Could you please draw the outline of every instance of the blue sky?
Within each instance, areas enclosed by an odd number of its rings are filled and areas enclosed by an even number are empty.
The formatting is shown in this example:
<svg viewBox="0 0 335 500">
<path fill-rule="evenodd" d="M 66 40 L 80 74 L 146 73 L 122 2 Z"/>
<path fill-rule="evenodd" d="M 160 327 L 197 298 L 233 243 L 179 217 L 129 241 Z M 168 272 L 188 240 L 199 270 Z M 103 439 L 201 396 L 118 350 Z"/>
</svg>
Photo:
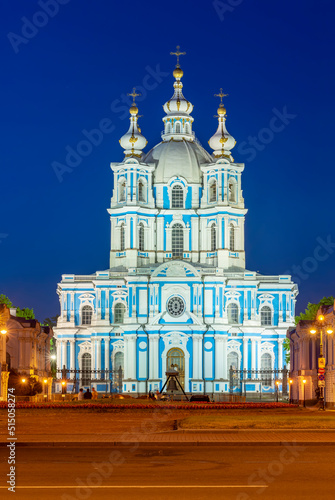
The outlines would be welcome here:
<svg viewBox="0 0 335 500">
<path fill-rule="evenodd" d="M 218 100 L 213 96 L 221 87 L 230 95 L 223 100 L 227 109 L 227 128 L 237 141 L 233 154 L 235 160 L 246 164 L 242 182 L 245 204 L 249 211 L 246 220 L 246 268 L 273 275 L 289 272 L 299 281 L 298 313 L 308 304 L 335 292 L 335 263 L 333 131 L 335 73 L 334 58 L 334 4 L 330 1 L 243 0 L 201 1 L 181 0 L 178 5 L 148 0 L 121 2 L 78 0 L 39 1 L 4 0 L 1 5 L 0 27 L 1 75 L 1 150 L 0 292 L 5 293 L 20 307 L 33 307 L 39 320 L 57 314 L 59 309 L 56 287 L 62 273 L 86 274 L 108 268 L 110 232 L 108 209 L 113 186 L 109 162 L 122 160 L 123 154 L 118 141 L 128 127 L 128 119 L 124 111 L 126 94 L 135 86 L 141 86 L 143 94 L 138 100 L 142 132 L 148 140 L 147 151 L 160 140 L 164 103 L 172 94 L 174 58 L 169 55 L 178 44 L 188 54 L 181 59 L 185 97 L 193 103 L 194 131 L 204 147 L 215 130 Z M 107 118 L 109 130 L 96 146 L 58 179 L 52 166 L 56 162 L 64 164 L 68 148 L 76 149 L 86 132 L 97 128 Z"/>
</svg>

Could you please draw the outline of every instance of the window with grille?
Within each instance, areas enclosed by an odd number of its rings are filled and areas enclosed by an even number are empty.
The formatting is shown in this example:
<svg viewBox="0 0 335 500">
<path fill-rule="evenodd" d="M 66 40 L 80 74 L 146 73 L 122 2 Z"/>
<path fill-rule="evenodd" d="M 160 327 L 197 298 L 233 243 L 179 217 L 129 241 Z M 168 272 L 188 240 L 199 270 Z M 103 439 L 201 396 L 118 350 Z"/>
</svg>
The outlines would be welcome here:
<svg viewBox="0 0 335 500">
<path fill-rule="evenodd" d="M 126 182 L 124 181 L 120 183 L 119 190 L 119 201 L 122 202 L 126 201 Z"/>
<path fill-rule="evenodd" d="M 82 357 L 82 382 L 81 380 L 82 385 L 90 385 L 91 381 L 91 354 L 87 353 L 84 353 Z"/>
<path fill-rule="evenodd" d="M 175 128 L 176 133 L 180 133 L 181 131 L 181 126 L 180 122 L 177 122 Z"/>
<path fill-rule="evenodd" d="M 229 304 L 227 309 L 228 315 L 228 323 L 231 324 L 238 324 L 239 322 L 239 317 L 238 319 L 239 311 L 238 304 L 232 303 L 230 304 Z"/>
<path fill-rule="evenodd" d="M 172 256 L 175 258 L 182 258 L 183 256 L 184 245 L 183 226 L 180 224 L 175 224 L 172 229 Z"/>
<path fill-rule="evenodd" d="M 138 186 L 138 198 L 139 202 L 144 202 L 146 201 L 145 194 L 144 185 L 142 181 L 139 181 Z"/>
<path fill-rule="evenodd" d="M 263 353 L 261 357 L 261 371 L 264 373 L 261 373 L 261 377 L 264 384 L 264 385 L 268 386 L 272 385 L 272 372 L 271 374 L 272 366 L 272 359 L 270 354 L 268 353 Z"/>
<path fill-rule="evenodd" d="M 142 223 L 140 223 L 139 228 L 139 249 L 140 251 L 144 251 L 144 227 Z"/>
<path fill-rule="evenodd" d="M 235 249 L 235 228 L 233 224 L 230 224 L 230 230 L 229 243 L 229 247 L 231 251 L 234 251 Z"/>
<path fill-rule="evenodd" d="M 215 202 L 217 199 L 217 186 L 216 181 L 213 181 L 210 185 L 209 189 L 210 191 L 209 201 L 211 202 Z"/>
<path fill-rule="evenodd" d="M 82 309 L 82 325 L 91 325 L 92 315 L 93 312 L 91 306 L 84 306 Z"/>
<path fill-rule="evenodd" d="M 125 305 L 121 303 L 117 303 L 115 306 L 114 311 L 114 323 L 122 324 L 124 322 L 125 306 Z"/>
<path fill-rule="evenodd" d="M 125 228 L 123 223 L 120 228 L 120 251 L 124 251 L 125 249 Z"/>
<path fill-rule="evenodd" d="M 238 354 L 235 352 L 230 352 L 228 355 L 227 359 L 228 363 L 228 369 L 231 369 L 235 370 L 239 369 L 238 366 Z"/>
<path fill-rule="evenodd" d="M 217 247 L 216 240 L 216 227 L 214 223 L 211 227 L 211 252 L 216 251 Z"/>
<path fill-rule="evenodd" d="M 183 208 L 184 206 L 184 197 L 183 188 L 179 185 L 177 185 L 172 188 L 172 208 Z"/>
<path fill-rule="evenodd" d="M 272 312 L 270 307 L 268 306 L 263 306 L 261 310 L 261 325 L 264 326 L 268 326 L 272 325 Z"/>
</svg>

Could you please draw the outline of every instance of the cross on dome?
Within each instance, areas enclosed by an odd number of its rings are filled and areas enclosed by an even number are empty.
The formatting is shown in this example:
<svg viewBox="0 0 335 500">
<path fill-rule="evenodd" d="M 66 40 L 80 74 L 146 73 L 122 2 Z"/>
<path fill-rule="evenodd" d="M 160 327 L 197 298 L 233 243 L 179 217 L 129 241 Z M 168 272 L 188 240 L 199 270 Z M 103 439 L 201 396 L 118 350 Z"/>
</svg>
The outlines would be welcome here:
<svg viewBox="0 0 335 500">
<path fill-rule="evenodd" d="M 127 93 L 128 96 L 132 96 L 133 98 L 133 104 L 135 104 L 135 99 L 137 96 L 141 96 L 141 93 L 136 93 L 136 87 L 133 87 L 133 89 L 132 93 Z"/>
<path fill-rule="evenodd" d="M 177 57 L 177 61 L 176 68 L 179 68 L 180 67 L 179 60 L 180 55 L 186 55 L 186 52 L 180 52 L 180 47 L 179 45 L 175 48 L 177 49 L 176 52 L 170 52 L 170 55 L 175 55 Z"/>
<path fill-rule="evenodd" d="M 130 126 L 128 131 L 125 135 L 121 137 L 120 142 L 121 146 L 124 150 L 126 158 L 130 156 L 141 157 L 142 155 L 142 149 L 146 146 L 147 142 L 145 138 L 141 133 L 141 131 L 137 123 L 138 117 L 138 109 L 135 102 L 135 98 L 141 95 L 140 93 L 136 93 L 136 87 L 134 87 L 132 93 L 127 93 L 127 95 L 133 97 L 133 101 L 132 105 L 129 110 L 130 114 Z"/>
<path fill-rule="evenodd" d="M 218 128 L 216 132 L 211 138 L 208 142 L 210 146 L 214 151 L 213 155 L 215 158 L 219 158 L 223 157 L 233 161 L 231 154 L 231 149 L 235 146 L 236 140 L 227 132 L 225 123 L 226 119 L 226 109 L 223 104 L 223 97 L 228 96 L 228 94 L 223 93 L 223 89 L 220 87 L 220 93 L 213 95 L 216 97 L 220 97 L 220 103 L 215 116 L 219 120 Z"/>
</svg>

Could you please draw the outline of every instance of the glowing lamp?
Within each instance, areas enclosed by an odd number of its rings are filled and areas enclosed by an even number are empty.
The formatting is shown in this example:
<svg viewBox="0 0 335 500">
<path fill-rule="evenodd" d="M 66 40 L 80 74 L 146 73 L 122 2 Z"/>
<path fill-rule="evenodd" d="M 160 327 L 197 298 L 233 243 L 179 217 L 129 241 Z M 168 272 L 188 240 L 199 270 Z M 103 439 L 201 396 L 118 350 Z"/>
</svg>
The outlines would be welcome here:
<svg viewBox="0 0 335 500">
<path fill-rule="evenodd" d="M 310 333 L 312 334 L 316 334 L 317 333 L 316 329 L 310 329 Z"/>
<path fill-rule="evenodd" d="M 44 381 L 45 385 L 48 381 L 46 380 L 48 379 L 44 379 L 43 383 Z"/>
<path fill-rule="evenodd" d="M 293 382 L 293 380 L 291 379 L 289 379 L 289 383 L 292 384 Z"/>
<path fill-rule="evenodd" d="M 65 380 L 64 382 L 63 380 L 61 384 L 63 385 L 61 386 L 63 386 L 67 385 L 66 384 Z"/>
<path fill-rule="evenodd" d="M 332 334 L 333 332 L 334 331 L 330 328 L 329 328 L 325 331 L 327 331 L 327 334 Z"/>
<path fill-rule="evenodd" d="M 306 379 L 303 379 L 303 383 L 305 384 L 306 383 Z"/>
<path fill-rule="evenodd" d="M 25 383 L 27 381 L 25 380 L 27 379 L 23 378 L 21 379 L 22 383 Z"/>
<path fill-rule="evenodd" d="M 7 330 L 4 328 L 1 329 L 1 334 L 6 335 L 7 334 Z"/>
<path fill-rule="evenodd" d="M 325 319 L 323 315 L 321 315 L 323 314 L 319 315 L 317 319 L 319 319 L 317 320 L 321 322 L 324 321 L 324 319 Z"/>
</svg>

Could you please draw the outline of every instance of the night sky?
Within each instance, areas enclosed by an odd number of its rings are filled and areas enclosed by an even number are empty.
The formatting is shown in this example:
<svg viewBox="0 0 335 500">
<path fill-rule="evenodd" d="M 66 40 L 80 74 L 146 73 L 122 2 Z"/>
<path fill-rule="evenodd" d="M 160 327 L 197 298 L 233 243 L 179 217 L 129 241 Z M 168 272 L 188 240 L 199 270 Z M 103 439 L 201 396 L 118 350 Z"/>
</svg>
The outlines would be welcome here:
<svg viewBox="0 0 335 500">
<path fill-rule="evenodd" d="M 18 307 L 33 307 L 39 320 L 58 314 L 59 304 L 55 289 L 63 273 L 89 274 L 109 267 L 110 222 L 107 212 L 112 194 L 113 180 L 109 162 L 124 159 L 119 139 L 129 127 L 126 96 L 137 85 L 142 94 L 138 101 L 142 133 L 148 140 L 147 151 L 160 141 L 164 103 L 172 96 L 175 58 L 169 55 L 178 44 L 188 54 L 181 59 L 185 97 L 193 103 L 194 131 L 204 147 L 209 150 L 207 142 L 217 128 L 216 111 L 219 100 L 213 96 L 221 87 L 229 96 L 223 100 L 227 111 L 227 128 L 237 141 L 233 154 L 235 160 L 246 164 L 242 184 L 246 207 L 246 261 L 248 269 L 271 275 L 290 273 L 299 284 L 297 314 L 310 302 L 335 293 L 334 164 L 334 99 L 335 77 L 334 55 L 335 41 L 334 18 L 335 9 L 333 1 L 291 0 L 243 0 L 159 2 L 155 0 L 117 2 L 105 0 L 65 0 L 51 1 L 3 0 L 0 7 L 1 51 L 1 150 L 0 293 L 6 293 Z M 66 163 L 67 152 L 78 147 L 88 131 L 97 128 L 103 119 L 109 119 L 109 131 L 96 138 L 96 144 L 69 167 Z M 53 168 L 55 161 L 69 170 L 57 176 Z M 41 14 L 43 3 L 49 14 Z"/>
</svg>

